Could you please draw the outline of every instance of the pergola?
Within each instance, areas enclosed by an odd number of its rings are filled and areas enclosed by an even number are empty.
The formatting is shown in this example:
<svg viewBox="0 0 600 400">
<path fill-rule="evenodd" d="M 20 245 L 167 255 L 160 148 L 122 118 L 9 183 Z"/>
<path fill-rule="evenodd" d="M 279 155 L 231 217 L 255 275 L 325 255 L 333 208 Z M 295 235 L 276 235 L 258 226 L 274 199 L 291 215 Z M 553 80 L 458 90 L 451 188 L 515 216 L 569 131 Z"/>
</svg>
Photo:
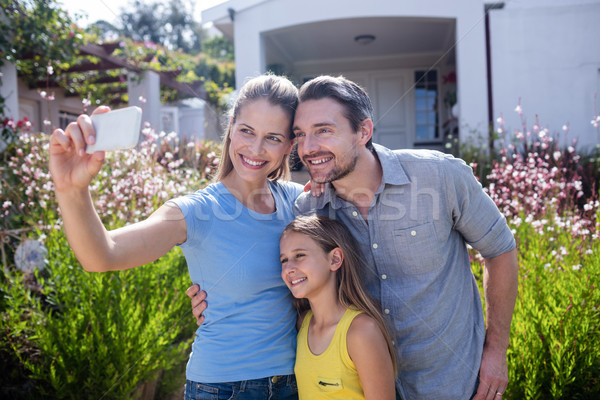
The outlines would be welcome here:
<svg viewBox="0 0 600 400">
<path fill-rule="evenodd" d="M 93 56 L 101 59 L 97 63 L 87 60 L 73 66 L 62 72 L 67 73 L 78 72 L 80 73 L 94 71 L 123 70 L 139 74 L 146 71 L 126 58 L 112 55 L 115 49 L 119 47 L 119 42 L 112 42 L 100 44 L 86 44 L 80 47 L 79 51 L 82 56 Z M 206 99 L 206 93 L 202 86 L 202 81 L 199 80 L 191 84 L 184 83 L 174 80 L 181 73 L 181 69 L 171 71 L 155 71 L 158 75 L 160 79 L 160 85 L 173 89 L 188 96 Z M 127 80 L 127 76 L 126 73 L 116 76 L 101 76 L 92 83 L 99 84 L 106 84 L 123 82 Z M 56 79 L 51 79 L 47 80 L 40 80 L 29 86 L 33 89 L 42 89 L 56 87 L 60 87 L 60 82 Z M 149 54 L 143 61 L 147 62 L 151 60 L 153 55 Z M 122 104 L 123 102 L 113 100 L 112 104 Z M 127 92 L 123 89 L 123 93 Z"/>
<path fill-rule="evenodd" d="M 94 76 L 89 78 L 88 82 L 99 85 L 113 85 L 106 93 L 113 96 L 106 100 L 105 104 L 118 108 L 126 105 L 135 105 L 143 108 L 143 120 L 149 122 L 154 126 L 159 126 L 161 103 L 161 87 L 173 89 L 185 97 L 193 97 L 206 100 L 207 96 L 201 80 L 190 83 L 177 82 L 176 78 L 183 71 L 179 70 L 163 71 L 156 71 L 140 67 L 137 62 L 122 56 L 112 55 L 119 46 L 119 41 L 100 44 L 85 44 L 78 49 L 82 60 L 59 74 L 50 75 L 47 79 L 37 81 L 29 84 L 29 88 L 35 90 L 43 90 L 64 87 L 60 80 L 65 78 L 66 74 L 73 73 L 99 72 Z M 77 96 L 76 90 L 67 91 L 64 96 Z M 153 58 L 154 54 L 150 54 L 140 61 L 148 62 Z M 93 56 L 99 60 L 90 60 L 88 56 Z M 124 94 L 128 94 L 128 102 L 124 98 Z M 114 85 L 117 83 L 126 83 L 122 85 Z"/>
</svg>

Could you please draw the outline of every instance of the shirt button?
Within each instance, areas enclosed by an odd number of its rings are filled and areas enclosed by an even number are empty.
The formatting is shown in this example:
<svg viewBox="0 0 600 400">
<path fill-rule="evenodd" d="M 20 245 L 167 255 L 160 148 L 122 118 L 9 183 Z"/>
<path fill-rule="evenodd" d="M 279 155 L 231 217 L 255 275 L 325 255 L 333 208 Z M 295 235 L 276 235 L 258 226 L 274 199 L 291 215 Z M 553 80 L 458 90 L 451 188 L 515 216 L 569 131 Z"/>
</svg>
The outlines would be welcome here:
<svg viewBox="0 0 600 400">
<path fill-rule="evenodd" d="M 416 234 L 416 231 L 412 230 L 414 231 L 411 231 L 411 236 L 416 236 L 417 232 Z"/>
<path fill-rule="evenodd" d="M 371 246 L 375 249 L 379 248 L 378 247 L 378 244 L 376 243 L 375 243 Z"/>
<path fill-rule="evenodd" d="M 356 217 L 357 215 L 358 217 L 358 212 L 356 211 L 354 211 L 353 210 L 352 215 Z"/>
<path fill-rule="evenodd" d="M 273 376 L 271 379 L 271 381 L 273 384 L 277 383 L 278 379 L 278 378 L 277 376 Z"/>
<path fill-rule="evenodd" d="M 385 280 L 386 278 L 387 280 L 387 275 L 385 274 L 384 273 L 381 277 L 381 279 Z"/>
<path fill-rule="evenodd" d="M 385 309 L 384 312 L 386 315 L 390 313 L 390 310 L 389 309 Z"/>
<path fill-rule="evenodd" d="M 392 340 L 392 345 L 395 346 L 395 342 L 396 341 Z"/>
</svg>

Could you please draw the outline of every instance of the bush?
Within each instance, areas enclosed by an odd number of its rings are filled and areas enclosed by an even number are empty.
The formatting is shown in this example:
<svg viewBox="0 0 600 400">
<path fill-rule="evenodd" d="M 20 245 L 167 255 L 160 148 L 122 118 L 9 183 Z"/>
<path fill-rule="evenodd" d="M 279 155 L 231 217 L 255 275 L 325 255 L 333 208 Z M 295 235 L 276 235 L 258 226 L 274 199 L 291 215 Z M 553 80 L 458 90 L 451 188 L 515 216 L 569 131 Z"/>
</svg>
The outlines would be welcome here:
<svg viewBox="0 0 600 400">
<path fill-rule="evenodd" d="M 596 186 L 600 173 L 594 157 L 589 155 L 584 159 L 576 152 L 576 143 L 561 148 L 558 135 L 552 135 L 537 122 L 530 130 L 523 124 L 510 141 L 505 137 L 497 159 L 492 158 L 483 164 L 491 166 L 485 189 L 505 215 L 517 241 L 519 262 L 519 291 L 512 322 L 510 344 L 508 351 L 509 383 L 504 398 L 523 399 L 596 399 L 600 396 L 600 349 L 597 344 L 600 315 L 600 294 L 596 288 L 600 272 L 600 204 Z M 480 276 L 483 261 L 478 254 L 473 253 L 473 272 Z M 502 125 L 498 133 L 504 134 Z M 483 289 L 479 280 L 481 294 Z"/>
<path fill-rule="evenodd" d="M 7 275 L 1 286 L 8 300 L 7 308 L 3 310 L 2 331 L 7 333 L 5 339 L 35 382 L 37 395 L 46 398 L 67 398 L 74 399 L 91 398 L 122 399 L 131 398 L 140 383 L 153 380 L 160 372 L 177 366 L 188 357 L 195 324 L 189 313 L 189 303 L 183 292 L 190 285 L 185 262 L 181 252 L 174 250 L 153 264 L 127 271 L 101 274 L 85 272 L 78 264 L 61 231 L 51 231 L 46 239 L 48 250 L 48 262 L 45 269 L 32 276 L 16 272 Z"/>
<path fill-rule="evenodd" d="M 597 345 L 600 298 L 600 292 L 595 289 L 600 273 L 600 247 L 597 241 L 574 237 L 568 231 L 560 230 L 554 235 L 540 235 L 532 225 L 522 224 L 517 231 L 520 247 L 519 252 L 521 268 L 518 299 L 511 331 L 511 347 L 509 351 L 510 378 L 511 382 L 509 389 L 512 398 L 545 399 L 596 399 L 600 393 L 600 350 Z"/>
<path fill-rule="evenodd" d="M 504 397 L 516 399 L 597 399 L 600 394 L 600 349 L 597 344 L 600 315 L 600 293 L 596 287 L 600 273 L 600 243 L 588 237 L 575 236 L 567 230 L 557 228 L 542 234 L 532 223 L 522 222 L 517 228 L 514 223 L 509 224 L 514 228 L 518 245 L 519 268 L 519 292 L 512 321 L 510 344 L 508 351 L 509 384 Z M 473 270 L 476 275 L 481 272 L 481 263 L 473 263 Z M 600 212 L 596 210 L 595 220 L 600 223 Z M 484 293 L 479 279 L 480 293 Z"/>
<path fill-rule="evenodd" d="M 0 211 L 3 218 L 2 247 L 3 274 L 0 278 L 0 360 L 7 362 L 10 373 L 1 375 L 0 398 L 84 398 L 126 399 L 136 397 L 143 382 L 155 380 L 164 372 L 166 376 L 172 376 L 171 370 L 179 371 L 188 356 L 195 326 L 184 291 L 190 284 L 184 257 L 177 248 L 152 264 L 131 270 L 105 274 L 87 273 L 78 264 L 62 232 L 60 217 L 53 194 L 53 185 L 47 170 L 47 137 L 43 134 L 24 133 L 2 155 L 4 162 L 0 170 Z M 144 218 L 166 200 L 201 188 L 218 165 L 217 144 L 206 142 L 181 143 L 174 134 L 158 134 L 145 129 L 143 142 L 134 150 L 107 154 L 107 160 L 91 187 L 95 205 L 105 225 L 110 229 Z M 26 248 L 25 243 L 33 243 L 18 263 L 11 261 Z M 183 376 L 178 375 L 179 387 L 185 383 Z"/>
</svg>

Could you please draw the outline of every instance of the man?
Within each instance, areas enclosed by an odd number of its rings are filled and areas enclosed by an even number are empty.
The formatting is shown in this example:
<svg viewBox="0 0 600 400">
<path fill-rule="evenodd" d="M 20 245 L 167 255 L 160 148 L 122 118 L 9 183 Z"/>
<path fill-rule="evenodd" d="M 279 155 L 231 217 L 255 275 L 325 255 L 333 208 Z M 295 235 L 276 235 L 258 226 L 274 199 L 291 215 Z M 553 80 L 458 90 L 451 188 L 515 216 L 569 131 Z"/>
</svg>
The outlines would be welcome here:
<svg viewBox="0 0 600 400">
<path fill-rule="evenodd" d="M 295 114 L 294 129 L 298 142 L 298 154 L 309 172 L 313 183 L 326 184 L 320 197 L 303 194 L 295 203 L 298 213 L 325 213 L 344 222 L 361 244 L 366 260 L 365 282 L 368 290 L 380 302 L 393 336 L 399 365 L 397 389 L 402 399 L 470 399 L 500 399 L 508 383 L 506 351 L 509 343 L 510 324 L 517 292 L 517 260 L 514 239 L 502 215 L 475 179 L 470 168 L 461 160 L 433 151 L 393 151 L 371 143 L 373 132 L 372 106 L 367 95 L 360 87 L 344 78 L 323 76 L 309 81 L 300 88 L 300 103 Z M 484 324 L 479 293 L 470 267 L 467 243 L 480 252 L 485 260 L 483 282 L 485 291 L 487 324 Z M 197 317 L 205 305 L 197 307 L 203 296 L 192 301 Z M 198 290 L 190 288 L 190 295 Z"/>
</svg>

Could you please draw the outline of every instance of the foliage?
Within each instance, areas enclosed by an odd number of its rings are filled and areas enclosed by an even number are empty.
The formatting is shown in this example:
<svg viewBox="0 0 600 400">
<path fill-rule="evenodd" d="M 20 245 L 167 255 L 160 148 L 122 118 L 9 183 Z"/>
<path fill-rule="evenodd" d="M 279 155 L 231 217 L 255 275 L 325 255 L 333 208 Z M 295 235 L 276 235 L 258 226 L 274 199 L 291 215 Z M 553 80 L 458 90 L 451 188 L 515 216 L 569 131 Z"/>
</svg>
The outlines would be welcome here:
<svg viewBox="0 0 600 400">
<path fill-rule="evenodd" d="M 14 63 L 22 76 L 34 78 L 46 76 L 46 68 L 49 63 L 53 63 L 57 60 L 69 63 L 74 59 L 76 51 L 83 40 L 82 30 L 76 25 L 74 20 L 63 10 L 59 8 L 54 0 L 0 0 L 0 32 L 0 62 L 6 60 Z"/>
<path fill-rule="evenodd" d="M 179 371 L 188 354 L 195 325 L 189 313 L 189 302 L 183 292 L 190 283 L 182 252 L 174 250 L 156 262 L 133 270 L 102 274 L 86 273 L 78 264 L 63 234 L 47 166 L 48 137 L 42 134 L 24 133 L 2 153 L 0 196 L 0 211 L 2 215 L 2 249 L 4 273 L 0 277 L 0 360 L 9 363 L 10 374 L 2 375 L 0 397 L 21 398 L 133 398 L 142 382 L 155 379 L 164 371 L 166 376 L 172 376 L 171 369 Z M 108 153 L 104 167 L 92 184 L 91 190 L 96 208 L 108 229 L 144 218 L 167 199 L 196 190 L 204 185 L 218 163 L 217 145 L 209 142 L 182 142 L 173 134 L 159 133 L 145 128 L 144 139 L 136 149 L 123 152 Z M 46 266 L 32 274 L 21 272 L 12 261 L 15 248 L 28 237 L 42 241 L 48 250 Z"/>
<path fill-rule="evenodd" d="M 209 101 L 218 108 L 223 108 L 220 98 L 229 93 L 234 85 L 234 66 L 230 56 L 215 59 L 199 52 L 204 34 L 201 25 L 192 19 L 191 4 L 182 0 L 172 0 L 168 5 L 158 2 L 152 4 L 156 12 L 148 14 L 145 3 L 136 0 L 134 12 L 123 11 L 124 28 L 120 29 L 103 22 L 85 32 L 75 24 L 77 16 L 73 19 L 53 0 L 0 0 L 0 32 L 0 66 L 4 60 L 14 63 L 20 78 L 32 87 L 46 86 L 42 93 L 48 93 L 48 98 L 54 97 L 51 87 L 57 86 L 69 93 L 77 95 L 88 104 L 122 104 L 128 102 L 127 87 L 127 70 L 122 68 L 103 71 L 67 72 L 70 68 L 87 62 L 98 63 L 100 58 L 78 54 L 79 48 L 85 43 L 103 43 L 102 35 L 116 33 L 123 36 L 118 40 L 119 46 L 112 55 L 127 59 L 132 65 L 143 70 L 152 70 L 169 74 L 178 82 L 189 85 L 204 80 L 210 87 Z M 164 87 L 162 91 L 162 101 L 174 102 L 186 96 L 180 92 Z M 11 130 L 3 124 L 1 132 L 3 138 L 14 137 Z M 4 116 L 4 99 L 0 98 L 0 116 Z M 200 87 L 194 87 L 200 98 L 202 91 Z M 183 51 L 189 51 L 196 55 L 187 54 Z"/>
<path fill-rule="evenodd" d="M 546 232 L 540 233 L 533 221 L 516 223 L 509 221 L 518 242 L 519 269 L 519 291 L 511 328 L 511 341 L 508 351 L 509 385 L 503 398 L 527 399 L 596 399 L 600 393 L 600 350 L 596 344 L 599 334 L 597 321 L 600 317 L 600 293 L 596 287 L 600 276 L 600 242 L 590 237 L 577 236 L 555 224 L 547 226 Z M 592 216 L 596 225 L 600 224 L 600 209 L 596 207 L 596 211 Z M 473 264 L 474 273 L 478 274 L 482 265 L 480 261 Z M 527 220 L 524 214 L 519 219 Z"/>
<path fill-rule="evenodd" d="M 114 54 L 126 57 L 142 68 L 173 73 L 177 74 L 177 81 L 189 84 L 199 80 L 203 82 L 208 102 L 214 106 L 221 114 L 224 110 L 224 104 L 222 100 L 235 86 L 235 66 L 233 60 L 233 44 L 223 36 L 208 38 L 201 25 L 191 18 L 193 5 L 181 0 L 172 0 L 167 5 L 160 2 L 145 2 L 137 0 L 131 4 L 130 10 L 122 9 L 120 17 L 123 28 L 119 28 L 100 20 L 88 30 L 101 38 L 119 37 L 120 46 Z M 163 100 L 168 103 L 179 99 L 180 95 L 172 89 L 163 88 Z M 84 98 L 87 93 L 92 93 L 92 97 L 99 98 L 99 86 L 92 86 L 91 90 L 84 87 L 76 89 Z M 103 89 L 102 98 L 106 98 L 107 93 L 115 92 L 114 88 Z M 79 84 L 85 84 L 88 80 L 81 79 Z M 118 87 L 125 88 L 123 82 Z"/>
<path fill-rule="evenodd" d="M 200 51 L 200 47 L 205 35 L 200 23 L 193 19 L 193 2 L 181 0 L 171 0 L 167 3 L 156 1 L 144 1 L 136 0 L 129 3 L 129 8 L 122 7 L 119 18 L 123 29 L 118 30 L 120 35 L 127 37 L 139 42 L 151 42 L 160 44 L 171 50 L 178 49 L 186 53 L 195 54 Z"/>
<path fill-rule="evenodd" d="M 520 274 L 519 293 L 511 334 L 511 346 L 509 350 L 510 380 L 509 392 L 512 398 L 545 399 L 595 399 L 600 393 L 600 351 L 597 347 L 600 294 L 596 287 L 600 274 L 600 248 L 598 240 L 576 237 L 568 231 L 557 229 L 551 234 L 540 235 L 532 224 L 521 224 L 517 229 L 521 270 Z"/>
<path fill-rule="evenodd" d="M 49 251 L 48 263 L 45 271 L 32 277 L 13 272 L 1 284 L 11 306 L 3 310 L 2 331 L 9 332 L 3 340 L 7 340 L 22 363 L 29 371 L 41 396 L 55 398 L 130 398 L 141 382 L 151 380 L 161 370 L 170 368 L 185 359 L 195 326 L 189 315 L 189 305 L 183 293 L 189 282 L 184 259 L 179 251 L 173 251 L 153 264 L 125 272 L 100 274 L 87 273 L 79 267 L 61 231 L 55 230 L 49 232 L 45 241 Z"/>
<path fill-rule="evenodd" d="M 489 165 L 489 173 L 484 177 L 485 189 L 505 215 L 517 241 L 519 262 L 519 293 L 512 322 L 510 346 L 508 350 L 509 385 L 503 398 L 524 399 L 597 399 L 600 393 L 600 350 L 597 346 L 600 294 L 596 288 L 600 272 L 600 203 L 596 185 L 600 172 L 594 156 L 581 157 L 576 150 L 576 143 L 561 148 L 558 135 L 551 136 L 547 128 L 542 128 L 538 121 L 529 129 L 524 124 L 508 141 L 500 117 L 498 134 L 503 135 L 499 142 L 502 146 L 497 156 L 479 158 L 476 170 L 483 165 Z M 472 252 L 474 275 L 481 275 L 483 260 L 479 254 Z M 519 105 L 515 111 L 522 113 Z"/>
<path fill-rule="evenodd" d="M 581 156 L 576 153 L 576 141 L 570 146 L 563 148 L 559 145 L 559 135 L 551 136 L 549 131 L 536 121 L 529 131 L 523 121 L 522 129 L 515 132 L 513 140 L 507 143 L 506 138 L 501 142 L 502 146 L 499 152 L 499 159 L 492 161 L 485 189 L 507 218 L 519 226 L 523 216 L 527 222 L 532 223 L 539 233 L 544 234 L 546 227 L 555 226 L 560 229 L 567 229 L 574 237 L 594 235 L 596 238 L 600 227 L 594 218 L 595 212 L 599 206 L 596 183 L 600 174 L 600 169 L 590 168 L 590 164 L 582 164 Z M 500 124 L 500 134 L 504 127 Z"/>
<path fill-rule="evenodd" d="M 233 43 L 229 39 L 224 36 L 219 35 L 211 38 L 203 40 L 202 45 L 202 51 L 207 55 L 212 58 L 221 61 L 234 62 L 234 50 Z"/>
<path fill-rule="evenodd" d="M 57 8 L 55 0 L 0 0 L 0 65 L 1 67 L 6 61 L 14 63 L 21 76 L 25 77 L 27 83 L 32 84 L 47 77 L 47 67 L 57 60 L 68 63 L 74 59 L 76 50 L 83 40 L 82 32 L 76 25 L 73 19 L 64 11 Z M 0 138 L 7 142 L 16 136 L 15 127 L 10 125 L 10 120 L 5 118 L 5 100 L 0 95 Z M 0 74 L 0 86 L 3 78 Z"/>
</svg>

